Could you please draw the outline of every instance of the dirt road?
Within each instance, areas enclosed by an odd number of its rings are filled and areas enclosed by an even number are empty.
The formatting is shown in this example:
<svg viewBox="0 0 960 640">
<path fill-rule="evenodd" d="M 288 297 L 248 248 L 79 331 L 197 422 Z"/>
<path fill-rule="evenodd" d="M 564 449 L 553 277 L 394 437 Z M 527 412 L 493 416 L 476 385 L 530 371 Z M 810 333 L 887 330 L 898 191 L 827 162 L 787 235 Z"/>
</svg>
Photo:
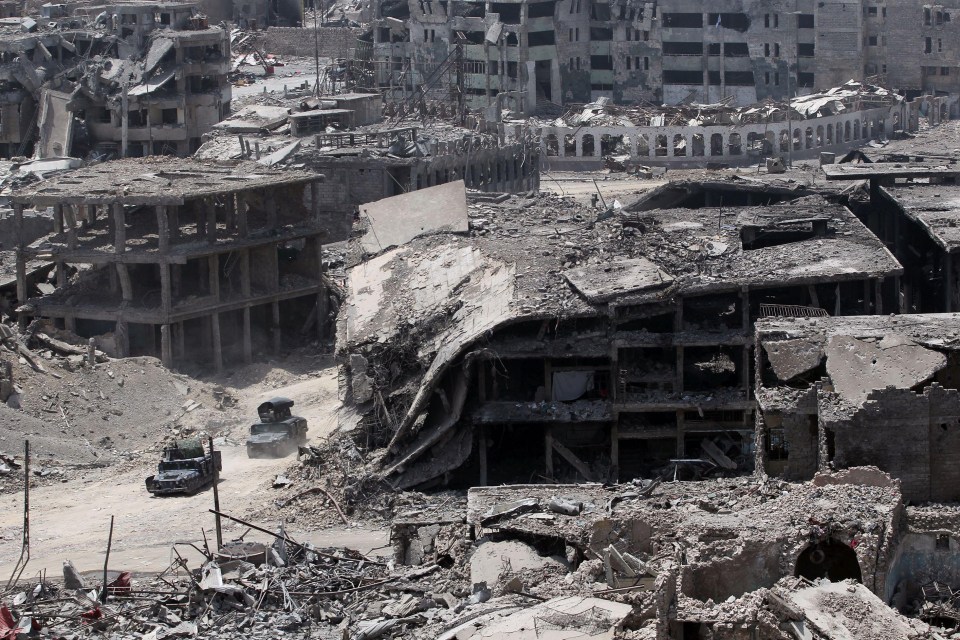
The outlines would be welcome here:
<svg viewBox="0 0 960 640">
<path fill-rule="evenodd" d="M 43 570 L 59 576 L 63 561 L 70 559 L 80 571 L 102 570 L 110 515 L 115 517 L 114 536 L 110 562 L 111 569 L 141 572 L 161 571 L 169 565 L 172 543 L 193 543 L 202 548 L 203 530 L 212 542 L 215 518 L 208 511 L 214 504 L 210 488 L 193 496 L 154 498 L 144 488 L 144 477 L 152 472 L 146 462 L 121 469 L 113 468 L 90 470 L 84 477 L 62 484 L 34 488 L 31 492 L 31 559 L 26 574 L 34 575 Z M 234 444 L 221 447 L 224 468 L 219 486 L 221 510 L 240 517 L 273 499 L 272 480 L 293 462 L 293 457 L 277 460 L 247 458 L 243 442 L 247 424 L 237 425 L 228 436 Z M 264 381 L 235 395 L 243 401 L 246 415 L 256 416 L 255 407 L 265 399 L 278 395 L 293 398 L 297 414 L 307 417 L 312 441 L 328 436 L 335 426 L 338 407 L 336 370 L 330 362 L 323 361 L 319 373 L 281 385 Z M 346 545 L 365 552 L 387 545 L 388 532 L 360 525 L 320 531 L 302 531 L 297 525 L 295 508 L 290 509 L 295 521 L 286 525 L 293 538 L 325 545 Z M 23 507 L 22 494 L 12 493 L 0 496 L 0 577 L 5 581 L 20 554 Z M 224 540 L 230 540 L 243 534 L 247 528 L 225 521 Z M 244 539 L 269 541 L 268 535 L 252 533 Z M 196 559 L 200 554 L 184 545 L 179 551 Z M 274 528 L 278 523 L 260 523 L 261 527 Z"/>
</svg>

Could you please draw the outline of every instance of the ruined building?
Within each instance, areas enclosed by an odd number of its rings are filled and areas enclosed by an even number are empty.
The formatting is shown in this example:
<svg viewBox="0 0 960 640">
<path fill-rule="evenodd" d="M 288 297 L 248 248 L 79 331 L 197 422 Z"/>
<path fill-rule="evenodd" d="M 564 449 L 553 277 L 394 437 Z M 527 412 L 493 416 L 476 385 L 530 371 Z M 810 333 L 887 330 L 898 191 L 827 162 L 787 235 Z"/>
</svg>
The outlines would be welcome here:
<svg viewBox="0 0 960 640">
<path fill-rule="evenodd" d="M 8 32 L 0 46 L 4 64 L 0 70 L 2 105 L 0 109 L 0 156 L 34 155 L 41 157 L 96 155 L 102 157 L 190 154 L 200 146 L 200 136 L 230 112 L 231 88 L 226 79 L 230 58 L 229 34 L 222 27 L 210 27 L 194 3 L 136 3 L 86 8 L 75 16 L 59 18 L 39 27 L 26 17 L 19 27 L 3 26 Z M 34 31 L 25 33 L 29 20 Z"/>
<path fill-rule="evenodd" d="M 147 355 L 160 357 L 167 367 L 198 363 L 220 369 L 226 365 L 250 361 L 256 351 L 280 351 L 284 335 L 323 335 L 328 328 L 330 282 L 324 272 L 323 251 L 327 221 L 320 207 L 321 175 L 299 171 L 276 172 L 252 163 L 227 166 L 194 161 L 152 158 L 117 160 L 63 173 L 13 195 L 15 220 L 21 225 L 25 208 L 53 208 L 54 233 L 29 244 L 21 241 L 17 253 L 17 297 L 21 302 L 21 323 L 35 317 L 51 318 L 79 336 L 95 338 L 102 349 L 116 356 Z M 51 295 L 38 296 L 26 276 L 26 262 L 38 258 L 55 263 L 57 288 Z"/>
<path fill-rule="evenodd" d="M 752 468 L 755 407 L 753 325 L 760 317 L 810 315 L 825 307 L 833 315 L 878 314 L 895 307 L 901 266 L 879 240 L 844 206 L 813 197 L 766 206 L 626 210 L 618 220 L 541 195 L 538 199 L 515 198 L 497 206 L 477 201 L 465 216 L 446 218 L 442 228 L 414 205 L 380 203 L 386 214 L 366 218 L 358 265 L 349 270 L 337 344 L 348 370 L 351 398 L 367 416 L 355 433 L 364 447 L 390 447 L 383 474 L 395 486 L 410 487 L 443 480 L 466 485 L 525 481 L 627 479 L 658 474 L 698 478 L 705 459 L 731 471 Z M 405 235 L 399 220 L 391 222 L 390 213 L 415 218 L 417 233 Z M 768 194 L 758 205 L 782 199 Z"/>
<path fill-rule="evenodd" d="M 512 109 L 530 114 L 544 103 L 589 103 L 605 96 L 617 103 L 648 102 L 659 104 L 732 102 L 745 105 L 769 98 L 777 100 L 875 76 L 884 77 L 912 97 L 924 92 L 951 94 L 956 112 L 958 73 L 955 32 L 960 5 L 949 3 L 932 6 L 907 0 L 882 1 L 870 0 L 779 0 L 772 2 L 661 0 L 650 2 L 560 0 L 489 2 L 467 0 L 379 0 L 373 6 L 373 26 L 358 47 L 358 57 L 369 60 L 377 86 L 396 98 L 409 96 L 451 60 L 460 66 L 468 105 L 481 109 L 502 98 Z"/>
<path fill-rule="evenodd" d="M 408 119 L 387 121 L 381 114 L 381 97 L 377 94 L 343 94 L 319 99 L 288 99 L 275 106 L 249 105 L 215 126 L 196 157 L 206 159 L 250 159 L 273 167 L 298 166 L 324 175 L 331 186 L 320 193 L 322 209 L 330 214 L 330 238 L 344 241 L 349 235 L 359 205 L 437 185 L 463 181 L 466 187 L 476 191 L 521 193 L 538 189 L 540 174 L 540 143 L 531 127 L 469 122 L 474 128 L 453 126 L 447 122 L 419 123 Z"/>
<path fill-rule="evenodd" d="M 764 319 L 757 323 L 757 400 L 760 407 L 757 440 L 762 469 L 769 474 L 795 480 L 811 479 L 816 471 L 855 466 L 869 462 L 900 479 L 905 499 L 916 501 L 954 502 L 960 499 L 960 478 L 957 463 L 960 451 L 960 316 L 953 314 L 908 314 L 887 316 L 827 317 Z"/>
</svg>

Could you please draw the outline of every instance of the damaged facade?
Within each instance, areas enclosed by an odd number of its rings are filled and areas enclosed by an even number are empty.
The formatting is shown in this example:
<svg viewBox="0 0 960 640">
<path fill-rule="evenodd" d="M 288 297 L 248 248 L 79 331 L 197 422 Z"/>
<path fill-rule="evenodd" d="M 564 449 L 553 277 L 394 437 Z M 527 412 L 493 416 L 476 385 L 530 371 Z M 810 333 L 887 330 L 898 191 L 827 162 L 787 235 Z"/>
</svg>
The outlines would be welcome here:
<svg viewBox="0 0 960 640">
<path fill-rule="evenodd" d="M 224 165 L 158 158 L 118 160 L 63 173 L 13 195 L 15 223 L 21 227 L 25 208 L 53 209 L 54 233 L 27 244 L 22 234 L 17 251 L 17 294 L 21 323 L 32 317 L 52 318 L 78 336 L 95 339 L 104 351 L 116 356 L 145 355 L 158 356 L 168 367 L 199 363 L 221 369 L 226 365 L 251 361 L 255 351 L 280 351 L 284 335 L 322 335 L 328 330 L 332 283 L 324 271 L 323 245 L 329 223 L 320 207 L 321 175 L 300 171 L 275 172 L 257 164 Z M 49 295 L 37 296 L 26 276 L 26 264 L 35 258 L 55 263 L 57 288 Z"/>
<path fill-rule="evenodd" d="M 369 219 L 358 261 L 348 274 L 338 345 L 347 366 L 352 399 L 367 416 L 355 436 L 365 447 L 389 449 L 382 473 L 396 487 L 410 487 L 442 481 L 465 485 L 559 479 L 593 480 L 642 477 L 655 471 L 689 479 L 707 472 L 735 472 L 753 467 L 753 322 L 762 316 L 809 314 L 824 306 L 837 316 L 880 312 L 894 304 L 901 265 L 848 209 L 816 196 L 766 207 L 635 210 L 594 222 L 597 213 L 542 196 L 537 199 L 514 198 L 498 206 L 477 202 L 470 207 L 467 236 L 420 223 L 422 237 L 410 240 L 387 218 Z M 418 209 L 390 205 L 388 199 L 381 207 L 408 216 Z"/>
<path fill-rule="evenodd" d="M 501 102 L 527 115 L 550 104 L 589 103 L 604 97 L 619 103 L 646 102 L 657 104 L 733 102 L 742 106 L 769 99 L 779 100 L 870 77 L 888 78 L 912 96 L 927 92 L 950 96 L 956 106 L 958 73 L 953 33 L 959 8 L 946 5 L 927 6 L 902 0 L 880 2 L 861 0 L 746 2 L 729 0 L 718 4 L 680 0 L 595 2 L 584 4 L 575 0 L 514 1 L 489 3 L 461 0 L 379 0 L 373 4 L 371 28 L 358 45 L 358 57 L 366 60 L 372 85 L 386 91 L 389 99 L 406 99 L 454 64 L 459 65 L 465 100 L 474 109 Z"/>
<path fill-rule="evenodd" d="M 825 92 L 792 99 L 789 104 L 762 104 L 736 108 L 723 105 L 699 105 L 648 109 L 636 107 L 618 107 L 603 101 L 570 111 L 555 120 L 540 121 L 541 151 L 549 166 L 558 170 L 596 166 L 602 159 L 613 157 L 621 162 L 674 167 L 754 165 L 768 157 L 779 157 L 787 161 L 816 158 L 824 152 L 838 155 L 878 139 L 884 140 L 918 130 L 920 112 L 945 109 L 948 99 L 925 96 L 908 102 L 898 95 L 880 87 L 849 82 Z"/>
<path fill-rule="evenodd" d="M 10 32 L 0 45 L 5 64 L 0 72 L 3 105 L 0 109 L 0 157 L 31 155 L 38 157 L 86 156 L 111 157 L 155 155 L 188 155 L 200 147 L 200 137 L 230 112 L 231 88 L 226 79 L 230 58 L 229 33 L 220 27 L 209 27 L 206 17 L 198 13 L 196 3 L 139 3 L 88 8 L 75 16 L 58 18 L 40 28 L 29 18 L 19 19 L 19 27 L 4 25 L 0 27 Z M 33 22 L 32 33 L 25 33 L 27 21 Z"/>
<path fill-rule="evenodd" d="M 825 317 L 795 319 L 763 319 L 757 326 L 757 396 L 759 408 L 757 441 L 764 445 L 757 448 L 764 472 L 796 480 L 811 479 L 816 471 L 862 465 L 867 460 L 900 480 L 905 498 L 917 502 L 952 502 L 960 499 L 960 479 L 956 464 L 960 451 L 957 428 L 960 423 L 960 352 L 957 345 L 960 316 L 955 314 L 897 315 L 893 316 Z"/>
</svg>

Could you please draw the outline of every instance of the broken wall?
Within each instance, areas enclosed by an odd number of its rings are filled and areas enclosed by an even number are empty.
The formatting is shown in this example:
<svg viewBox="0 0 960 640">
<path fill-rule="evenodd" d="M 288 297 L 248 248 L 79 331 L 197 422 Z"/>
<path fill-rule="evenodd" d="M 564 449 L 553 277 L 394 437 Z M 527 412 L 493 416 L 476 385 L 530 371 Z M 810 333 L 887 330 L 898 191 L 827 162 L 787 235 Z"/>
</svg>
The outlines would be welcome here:
<svg viewBox="0 0 960 640">
<path fill-rule="evenodd" d="M 360 29 L 341 27 L 321 27 L 317 38 L 313 28 L 299 27 L 277 27 L 271 26 L 266 30 L 263 47 L 264 53 L 285 56 L 295 56 L 314 55 L 316 41 L 319 42 L 320 57 L 333 58 L 351 58 L 351 50 L 356 49 L 356 41 L 361 32 Z"/>
<path fill-rule="evenodd" d="M 920 394 L 907 389 L 890 388 L 872 391 L 862 406 L 847 418 L 836 419 L 831 416 L 835 399 L 828 394 L 821 395 L 819 402 L 822 428 L 828 439 L 833 438 L 835 451 L 833 462 L 836 467 L 874 465 L 901 480 L 904 498 L 915 501 L 954 501 L 960 498 L 960 393 L 933 383 Z"/>
</svg>

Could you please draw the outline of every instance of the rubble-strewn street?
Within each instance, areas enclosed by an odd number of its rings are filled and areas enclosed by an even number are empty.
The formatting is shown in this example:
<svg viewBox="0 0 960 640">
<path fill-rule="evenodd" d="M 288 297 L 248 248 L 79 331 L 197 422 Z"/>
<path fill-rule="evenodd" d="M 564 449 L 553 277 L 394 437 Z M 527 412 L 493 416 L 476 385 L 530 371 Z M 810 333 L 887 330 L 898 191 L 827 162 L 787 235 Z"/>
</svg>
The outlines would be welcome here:
<svg viewBox="0 0 960 640">
<path fill-rule="evenodd" d="M 516 640 L 960 640 L 960 50 L 960 0 L 927 6 L 914 0 L 630 1 L 531 0 L 127 1 L 108 5 L 0 2 L 0 640 L 234 638 Z"/>
</svg>

